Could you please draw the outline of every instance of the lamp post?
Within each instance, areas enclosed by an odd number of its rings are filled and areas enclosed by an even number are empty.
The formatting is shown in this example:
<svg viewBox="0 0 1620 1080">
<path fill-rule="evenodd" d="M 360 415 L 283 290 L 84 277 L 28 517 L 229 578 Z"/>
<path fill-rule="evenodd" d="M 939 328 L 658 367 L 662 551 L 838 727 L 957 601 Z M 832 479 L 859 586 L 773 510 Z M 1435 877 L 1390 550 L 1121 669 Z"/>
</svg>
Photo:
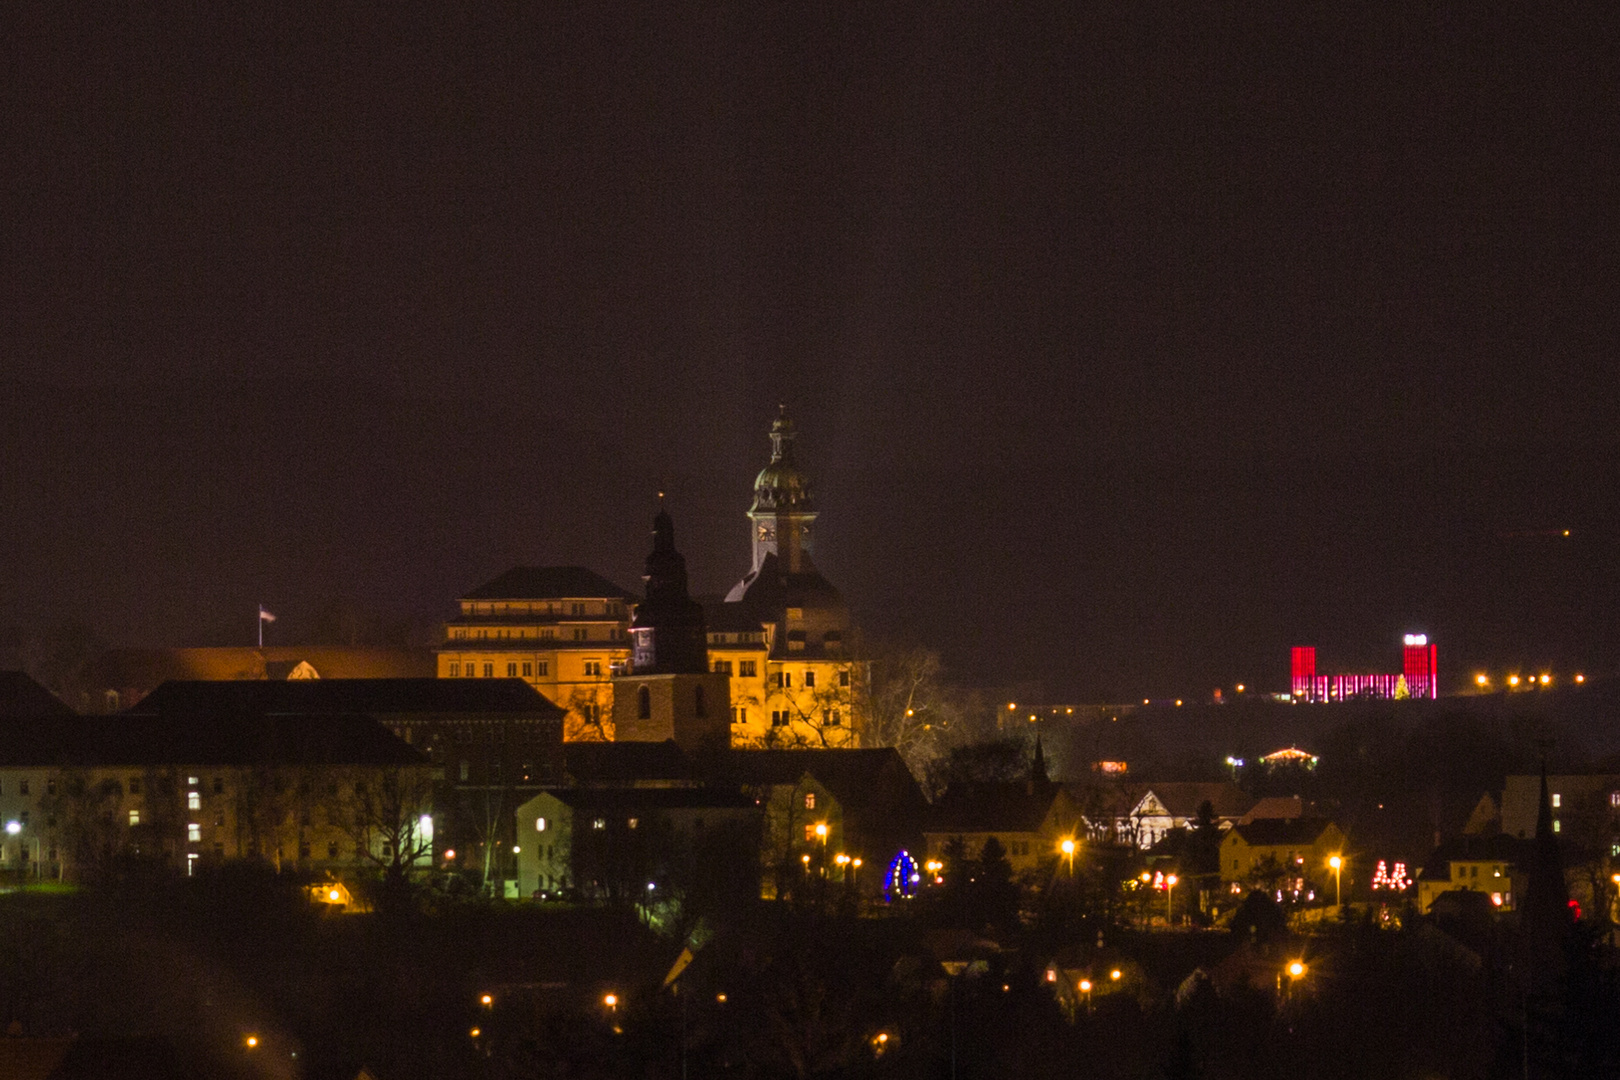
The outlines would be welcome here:
<svg viewBox="0 0 1620 1080">
<path fill-rule="evenodd" d="M 1072 838 L 1064 838 L 1060 845 L 1060 849 L 1067 862 L 1069 876 L 1072 880 L 1073 874 L 1073 860 L 1076 847 L 1075 842 Z"/>
<path fill-rule="evenodd" d="M 1335 874 L 1335 907 L 1342 907 L 1341 888 L 1341 870 L 1343 861 L 1340 855 L 1335 854 L 1327 861 Z"/>
</svg>

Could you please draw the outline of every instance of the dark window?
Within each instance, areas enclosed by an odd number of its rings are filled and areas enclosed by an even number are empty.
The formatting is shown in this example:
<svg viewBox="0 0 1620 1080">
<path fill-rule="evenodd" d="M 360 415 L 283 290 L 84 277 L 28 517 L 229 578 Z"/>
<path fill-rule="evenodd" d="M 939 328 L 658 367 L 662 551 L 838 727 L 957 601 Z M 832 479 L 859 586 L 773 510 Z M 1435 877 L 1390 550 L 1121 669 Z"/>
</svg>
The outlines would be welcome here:
<svg viewBox="0 0 1620 1080">
<path fill-rule="evenodd" d="M 705 701 L 705 688 L 697 685 L 694 689 L 694 710 L 697 717 L 701 718 L 706 716 Z"/>
<path fill-rule="evenodd" d="M 744 660 L 738 662 L 738 674 L 742 677 L 755 677 L 757 673 L 756 662 L 752 660 Z"/>
<path fill-rule="evenodd" d="M 24 779 L 19 782 L 19 793 L 22 795 L 26 795 L 30 794 L 30 780 Z"/>
<path fill-rule="evenodd" d="M 128 782 L 127 788 L 129 793 L 133 795 L 137 795 L 141 793 L 141 780 L 137 777 L 132 777 Z"/>
<path fill-rule="evenodd" d="M 508 662 L 507 667 L 507 678 L 517 677 L 518 671 L 517 662 Z"/>
<path fill-rule="evenodd" d="M 215 794 L 224 794 L 224 782 L 222 777 L 215 777 L 213 780 L 213 790 Z"/>
<path fill-rule="evenodd" d="M 802 685 L 806 688 L 814 688 L 816 684 L 814 671 L 805 671 Z"/>
<path fill-rule="evenodd" d="M 848 670 L 841 670 L 839 673 L 839 685 L 842 687 L 848 687 L 850 684 L 850 674 Z"/>
<path fill-rule="evenodd" d="M 540 676 L 548 676 L 549 661 L 539 661 L 537 664 L 537 674 Z"/>
<path fill-rule="evenodd" d="M 334 842 L 328 843 L 328 859 L 336 859 L 338 856 L 338 845 Z"/>
<path fill-rule="evenodd" d="M 648 687 L 642 686 L 637 690 L 638 714 L 638 719 L 651 719 L 651 712 L 650 691 Z"/>
<path fill-rule="evenodd" d="M 841 717 L 839 711 L 835 710 L 823 710 L 823 723 L 827 726 L 841 726 Z"/>
<path fill-rule="evenodd" d="M 311 857 L 311 848 L 309 844 L 305 843 L 300 843 L 298 851 L 298 857 L 303 860 Z"/>
<path fill-rule="evenodd" d="M 522 667 L 522 673 L 523 677 L 532 677 L 533 673 L 533 662 L 523 662 Z"/>
<path fill-rule="evenodd" d="M 224 855 L 224 844 L 221 842 L 217 842 L 213 845 L 214 851 L 214 855 L 216 859 L 223 859 Z"/>
<path fill-rule="evenodd" d="M 47 779 L 46 790 L 47 795 L 56 795 L 56 782 L 54 778 L 53 779 Z"/>
<path fill-rule="evenodd" d="M 483 677 L 490 678 L 494 677 L 494 664 L 491 662 L 485 662 L 483 666 Z"/>
<path fill-rule="evenodd" d="M 785 710 L 773 710 L 772 715 L 772 725 L 778 727 L 783 726 L 787 726 L 789 722 L 789 713 Z"/>
</svg>

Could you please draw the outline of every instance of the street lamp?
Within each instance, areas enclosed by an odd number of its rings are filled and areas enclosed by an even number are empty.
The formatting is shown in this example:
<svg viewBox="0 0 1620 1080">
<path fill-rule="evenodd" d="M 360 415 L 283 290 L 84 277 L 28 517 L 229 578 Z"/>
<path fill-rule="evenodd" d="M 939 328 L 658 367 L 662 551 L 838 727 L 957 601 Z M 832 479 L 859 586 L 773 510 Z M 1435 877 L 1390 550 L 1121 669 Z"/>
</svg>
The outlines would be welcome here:
<svg viewBox="0 0 1620 1080">
<path fill-rule="evenodd" d="M 1341 889 L 1341 870 L 1343 862 L 1339 854 L 1335 854 L 1329 858 L 1328 863 L 1335 873 L 1335 907 L 1342 906 Z"/>
<path fill-rule="evenodd" d="M 1072 879 L 1073 873 L 1073 859 L 1076 847 L 1075 842 L 1072 837 L 1063 839 L 1060 845 L 1060 849 L 1067 861 L 1068 865 L 1069 874 Z"/>
<path fill-rule="evenodd" d="M 1166 877 L 1167 895 L 1167 925 L 1173 925 L 1173 887 L 1177 883 L 1178 879 L 1176 875 L 1172 873 Z"/>
</svg>

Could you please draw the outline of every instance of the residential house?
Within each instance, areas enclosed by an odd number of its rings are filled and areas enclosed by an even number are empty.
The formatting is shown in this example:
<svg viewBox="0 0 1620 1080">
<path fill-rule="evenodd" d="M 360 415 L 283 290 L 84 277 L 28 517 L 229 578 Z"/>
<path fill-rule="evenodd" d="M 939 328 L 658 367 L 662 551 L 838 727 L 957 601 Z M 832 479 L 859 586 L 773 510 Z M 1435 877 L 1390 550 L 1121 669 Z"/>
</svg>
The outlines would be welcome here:
<svg viewBox="0 0 1620 1080">
<path fill-rule="evenodd" d="M 1489 896 L 1492 906 L 1503 911 L 1513 911 L 1516 897 L 1521 895 L 1526 876 L 1518 868 L 1528 866 L 1530 841 L 1507 835 L 1465 835 L 1446 840 L 1435 849 L 1417 876 L 1416 883 L 1419 912 L 1427 914 L 1440 896 L 1451 891 L 1479 892 Z"/>
<path fill-rule="evenodd" d="M 952 783 L 931 808 L 926 831 L 928 859 L 942 859 L 947 846 L 960 837 L 969 855 L 975 858 L 993 836 L 1005 851 L 1016 876 L 1033 872 L 1057 857 L 1064 839 L 1082 842 L 1087 832 L 1080 806 L 1063 786 L 1048 781 L 1039 744 L 1028 780 L 1008 782 Z"/>
<path fill-rule="evenodd" d="M 1204 804 L 1209 803 L 1216 823 L 1223 831 L 1233 826 L 1254 806 L 1255 800 L 1233 782 L 1160 782 L 1150 784 L 1135 803 L 1115 824 L 1116 834 L 1123 837 L 1132 837 L 1137 846 L 1146 851 L 1173 830 L 1195 827 Z"/>
<path fill-rule="evenodd" d="M 703 890 L 715 879 L 746 875 L 746 893 L 753 894 L 758 889 L 758 871 L 753 856 L 763 810 L 753 797 L 734 790 L 688 787 L 582 788 L 541 792 L 516 811 L 518 876 L 508 896 L 521 897 L 579 894 L 590 899 L 647 902 L 663 899 L 663 895 Z"/>
<path fill-rule="evenodd" d="M 1319 818 L 1295 818 L 1291 819 L 1265 819 L 1237 825 L 1229 830 L 1221 846 L 1221 881 L 1236 893 L 1269 877 L 1282 891 L 1303 891 L 1309 883 L 1320 883 L 1332 875 L 1326 863 L 1330 856 L 1344 852 L 1347 838 L 1334 822 Z"/>
</svg>

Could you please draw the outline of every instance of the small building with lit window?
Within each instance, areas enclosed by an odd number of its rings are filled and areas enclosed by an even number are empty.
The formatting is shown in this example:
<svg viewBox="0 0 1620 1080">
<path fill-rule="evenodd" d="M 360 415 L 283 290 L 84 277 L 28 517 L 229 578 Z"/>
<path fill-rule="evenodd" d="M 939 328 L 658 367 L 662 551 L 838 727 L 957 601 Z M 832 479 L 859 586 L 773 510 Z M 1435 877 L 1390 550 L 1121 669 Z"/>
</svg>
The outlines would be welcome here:
<svg viewBox="0 0 1620 1080">
<path fill-rule="evenodd" d="M 1517 896 L 1521 896 L 1525 879 L 1518 867 L 1530 865 L 1530 841 L 1503 834 L 1489 836 L 1463 835 L 1447 840 L 1436 848 L 1417 875 L 1416 883 L 1419 912 L 1428 915 L 1437 899 L 1446 893 L 1456 891 L 1482 893 L 1488 897 L 1493 908 L 1500 911 L 1514 911 Z"/>
</svg>

